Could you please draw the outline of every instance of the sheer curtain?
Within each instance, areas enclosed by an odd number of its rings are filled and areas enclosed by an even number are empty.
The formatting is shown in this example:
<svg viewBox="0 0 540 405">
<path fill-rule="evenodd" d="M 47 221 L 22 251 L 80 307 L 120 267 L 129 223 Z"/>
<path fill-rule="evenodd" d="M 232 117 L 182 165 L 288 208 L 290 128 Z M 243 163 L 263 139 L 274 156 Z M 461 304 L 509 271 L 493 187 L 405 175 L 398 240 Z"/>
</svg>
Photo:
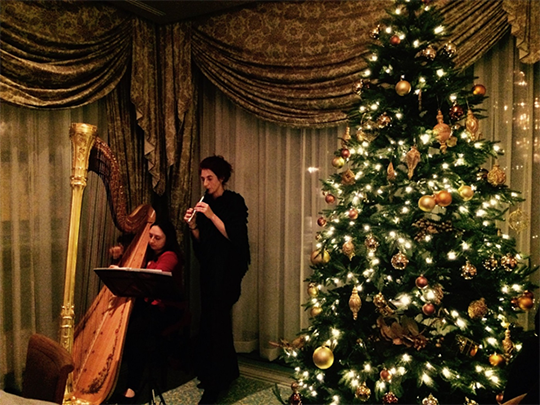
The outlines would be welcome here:
<svg viewBox="0 0 540 405">
<path fill-rule="evenodd" d="M 234 329 L 237 351 L 244 352 L 259 350 L 262 357 L 274 359 L 279 355 L 279 350 L 270 346 L 268 342 L 282 337 L 293 338 L 301 325 L 307 325 L 307 317 L 301 305 L 306 300 L 307 292 L 303 281 L 310 271 L 309 257 L 314 248 L 317 213 L 323 209 L 325 204 L 318 179 L 328 177 L 333 153 L 339 144 L 338 138 L 344 134 L 345 126 L 322 129 L 293 129 L 262 121 L 234 105 L 214 86 L 205 80 L 202 93 L 200 131 L 201 135 L 200 158 L 215 154 L 222 154 L 232 165 L 234 171 L 228 188 L 240 193 L 245 198 L 249 211 L 248 224 L 252 261 L 250 268 L 243 281 L 241 298 L 233 309 Z M 194 195 L 199 195 L 202 189 L 198 188 Z"/>
<path fill-rule="evenodd" d="M 244 196 L 249 209 L 249 232 L 253 260 L 242 286 L 242 295 L 233 312 L 236 347 L 239 352 L 259 351 L 261 356 L 273 360 L 280 352 L 267 343 L 282 338 L 292 340 L 300 329 L 308 323 L 308 317 L 301 306 L 307 299 L 306 285 L 302 282 L 310 272 L 309 256 L 314 247 L 318 213 L 325 208 L 319 181 L 335 170 L 331 165 L 334 150 L 340 145 L 339 137 L 343 136 L 345 126 L 322 129 L 294 129 L 258 120 L 233 104 L 211 84 L 205 81 L 201 98 L 201 157 L 216 153 L 221 154 L 231 162 L 235 171 L 230 182 L 230 188 Z M 539 208 L 536 202 L 540 196 L 538 177 L 540 172 L 538 65 L 523 65 L 518 62 L 513 38 L 508 36 L 474 67 L 479 82 L 487 86 L 489 98 L 485 106 L 489 119 L 480 121 L 481 130 L 486 137 L 501 140 L 507 155 L 498 161 L 508 174 L 507 184 L 520 191 L 527 200 L 520 208 L 531 220 L 530 227 L 518 234 L 510 230 L 517 238 L 523 251 L 532 253 L 531 262 L 539 265 Z M 200 186 L 195 190 L 195 195 L 200 195 Z M 538 280 L 538 272 L 533 276 Z"/>
<path fill-rule="evenodd" d="M 0 388 L 20 389 L 28 339 L 32 333 L 39 332 L 57 340 L 59 335 L 59 320 L 63 298 L 64 278 L 71 195 L 70 179 L 72 163 L 69 129 L 72 122 L 84 122 L 98 126 L 99 135 L 106 133 L 104 108 L 100 102 L 76 109 L 56 111 L 33 110 L 11 106 L 3 103 L 0 121 L 0 238 L 1 242 L 0 257 Z M 101 259 L 96 253 L 96 244 L 106 244 L 102 235 L 91 237 L 89 233 L 103 227 L 110 217 L 107 213 L 105 191 L 97 176 L 90 172 L 88 185 L 85 190 L 77 275 L 75 308 L 77 320 L 96 294 L 99 283 L 89 270 L 90 262 L 98 263 Z"/>
<path fill-rule="evenodd" d="M 505 171 L 507 178 L 506 182 L 511 188 L 521 192 L 526 201 L 510 209 L 510 213 L 520 210 L 528 217 L 529 226 L 518 233 L 508 227 L 508 222 L 501 224 L 501 228 L 515 238 L 521 251 L 531 253 L 531 265 L 540 265 L 540 206 L 538 202 L 540 198 L 540 117 L 540 63 L 532 64 L 519 63 L 519 56 L 514 37 L 508 35 L 498 43 L 478 62 L 474 66 L 474 74 L 478 77 L 477 82 L 483 84 L 487 89 L 487 98 L 484 104 L 488 118 L 480 121 L 480 130 L 486 138 L 501 141 L 500 146 L 505 155 L 497 160 L 501 168 Z M 523 323 L 534 329 L 534 309 L 522 317 Z M 531 276 L 540 285 L 540 271 Z"/>
</svg>

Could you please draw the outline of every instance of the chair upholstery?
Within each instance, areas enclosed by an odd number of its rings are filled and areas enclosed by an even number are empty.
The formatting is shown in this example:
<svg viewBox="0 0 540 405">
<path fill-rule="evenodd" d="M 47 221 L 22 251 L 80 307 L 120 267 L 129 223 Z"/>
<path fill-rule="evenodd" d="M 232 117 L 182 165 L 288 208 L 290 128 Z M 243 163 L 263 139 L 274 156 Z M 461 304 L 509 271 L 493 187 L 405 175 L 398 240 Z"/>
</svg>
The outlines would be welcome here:
<svg viewBox="0 0 540 405">
<path fill-rule="evenodd" d="M 71 354 L 57 342 L 41 334 L 33 334 L 29 341 L 26 362 L 26 366 L 23 377 L 22 397 L 41 400 L 62 404 L 63 400 L 66 383 L 69 374 L 74 368 L 74 363 Z"/>
</svg>

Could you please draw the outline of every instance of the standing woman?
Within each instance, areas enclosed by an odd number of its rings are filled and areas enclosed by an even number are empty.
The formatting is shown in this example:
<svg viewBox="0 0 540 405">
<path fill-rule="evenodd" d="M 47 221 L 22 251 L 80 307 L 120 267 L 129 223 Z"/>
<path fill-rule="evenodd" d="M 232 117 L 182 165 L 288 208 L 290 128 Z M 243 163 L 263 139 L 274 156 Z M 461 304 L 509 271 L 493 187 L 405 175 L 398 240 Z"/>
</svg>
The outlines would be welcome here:
<svg viewBox="0 0 540 405">
<path fill-rule="evenodd" d="M 232 172 L 232 166 L 221 156 L 210 156 L 200 162 L 199 173 L 206 192 L 202 200 L 197 203 L 195 207 L 187 210 L 184 219 L 191 231 L 194 252 L 200 264 L 201 306 L 198 357 L 196 368 L 198 378 L 204 391 L 200 404 L 212 404 L 216 402 L 220 393 L 228 388 L 231 382 L 239 376 L 239 371 L 232 330 L 232 306 L 239 300 L 241 289 L 241 282 L 250 262 L 247 222 L 248 210 L 241 195 L 224 188 Z"/>
</svg>

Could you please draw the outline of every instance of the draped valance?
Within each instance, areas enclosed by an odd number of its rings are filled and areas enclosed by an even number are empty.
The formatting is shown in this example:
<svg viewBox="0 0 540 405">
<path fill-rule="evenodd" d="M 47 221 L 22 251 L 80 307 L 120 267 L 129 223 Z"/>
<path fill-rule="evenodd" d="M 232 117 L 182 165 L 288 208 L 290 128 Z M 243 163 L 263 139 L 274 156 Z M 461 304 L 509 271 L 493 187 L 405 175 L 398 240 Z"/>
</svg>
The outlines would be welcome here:
<svg viewBox="0 0 540 405">
<path fill-rule="evenodd" d="M 119 82 L 126 70 L 131 54 L 132 25 L 126 14 L 113 7 L 100 4 L 92 6 L 84 2 L 62 1 L 2 1 L 0 53 L 1 59 L 0 92 L 2 100 L 30 108 L 63 108 L 80 106 L 97 100 L 110 92 Z"/>
</svg>

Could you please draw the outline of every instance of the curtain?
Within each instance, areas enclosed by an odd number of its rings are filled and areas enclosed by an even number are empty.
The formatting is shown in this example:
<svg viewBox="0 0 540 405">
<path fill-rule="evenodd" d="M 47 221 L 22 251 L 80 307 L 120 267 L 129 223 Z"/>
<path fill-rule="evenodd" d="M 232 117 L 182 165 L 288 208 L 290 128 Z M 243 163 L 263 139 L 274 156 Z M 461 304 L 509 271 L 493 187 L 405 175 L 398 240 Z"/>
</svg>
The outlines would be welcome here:
<svg viewBox="0 0 540 405">
<path fill-rule="evenodd" d="M 196 64 L 215 85 L 238 105 L 262 119 L 292 126 L 332 126 L 346 121 L 346 112 L 355 100 L 354 85 L 362 76 L 376 24 L 395 3 L 389 0 L 343 1 L 261 2 L 253 6 L 193 22 L 193 57 Z M 459 49 L 454 62 L 460 69 L 470 66 L 508 31 L 507 15 L 500 1 L 441 0 L 433 3 L 444 16 L 446 30 L 453 33 L 449 39 Z"/>
<path fill-rule="evenodd" d="M 83 2 L 73 0 L 57 2 L 41 0 L 25 2 L 9 0 L 2 0 L 2 30 L 0 51 L 2 66 L 0 77 L 0 90 L 3 100 L 22 106 L 32 107 L 61 108 L 80 106 L 97 100 L 110 92 L 117 84 L 125 72 L 131 49 L 131 21 L 127 14 L 112 6 L 103 3 L 90 7 Z"/>
<path fill-rule="evenodd" d="M 487 89 L 487 98 L 482 106 L 488 118 L 480 121 L 480 130 L 487 139 L 502 141 L 499 145 L 506 155 L 491 163 L 498 163 L 505 172 L 507 177 L 506 184 L 510 184 L 512 188 L 521 192 L 525 202 L 511 208 L 509 215 L 519 210 L 524 214 L 529 225 L 524 229 L 518 232 L 508 226 L 509 220 L 500 227 L 516 239 L 519 249 L 524 252 L 530 252 L 532 266 L 540 264 L 540 207 L 538 203 L 540 196 L 540 128 L 540 63 L 526 64 L 520 62 L 520 51 L 515 45 L 516 39 L 508 36 L 489 51 L 474 67 L 474 75 L 478 77 L 477 82 L 483 84 Z M 521 318 L 524 323 L 528 323 L 534 330 L 534 309 Z M 532 276 L 536 283 L 540 285 L 540 272 L 536 271 Z"/>
<path fill-rule="evenodd" d="M 315 248 L 318 214 L 326 205 L 321 192 L 319 179 L 324 179 L 335 170 L 331 165 L 334 151 L 341 145 L 338 138 L 344 135 L 344 126 L 321 129 L 295 129 L 260 120 L 236 106 L 220 91 L 206 81 L 202 91 L 201 110 L 201 158 L 215 153 L 221 154 L 232 163 L 234 170 L 229 186 L 244 196 L 249 210 L 249 235 L 253 258 L 252 263 L 242 285 L 242 296 L 234 308 L 234 331 L 237 350 L 244 353 L 259 349 L 261 356 L 273 360 L 280 352 L 268 343 L 283 338 L 291 341 L 302 327 L 307 326 L 308 316 L 301 306 L 308 299 L 307 287 L 303 281 L 311 271 L 308 257 Z M 491 52 L 475 64 L 474 71 L 479 77 L 477 81 L 487 87 L 489 97 L 485 105 L 489 119 L 479 121 L 484 137 L 499 139 L 507 155 L 498 162 L 506 170 L 510 186 L 522 192 L 527 201 L 519 207 L 530 218 L 530 226 L 519 234 L 506 227 L 508 231 L 517 237 L 523 251 L 532 253 L 531 263 L 539 265 L 540 210 L 538 204 L 540 185 L 537 180 L 540 168 L 539 115 L 538 107 L 540 78 L 539 65 L 524 65 L 519 62 L 512 37 L 507 36 Z M 533 277 L 539 282 L 538 271 Z"/>
<path fill-rule="evenodd" d="M 3 104 L 0 126 L 0 238 L 2 242 L 0 252 L 0 388 L 20 389 L 29 336 L 37 331 L 58 341 L 63 292 L 71 193 L 70 179 L 72 163 L 69 129 L 72 122 L 81 122 L 97 125 L 100 138 L 106 134 L 106 116 L 103 104 L 96 103 L 73 110 L 51 111 L 38 111 Z M 78 256 L 75 301 L 76 319 L 80 319 L 97 293 L 100 284 L 90 269 L 108 264 L 107 258 L 99 254 L 113 244 L 116 236 L 108 208 L 104 187 L 96 174 L 89 173 L 87 186 L 84 193 Z M 105 234 L 105 229 L 110 229 L 109 235 Z"/>
</svg>

